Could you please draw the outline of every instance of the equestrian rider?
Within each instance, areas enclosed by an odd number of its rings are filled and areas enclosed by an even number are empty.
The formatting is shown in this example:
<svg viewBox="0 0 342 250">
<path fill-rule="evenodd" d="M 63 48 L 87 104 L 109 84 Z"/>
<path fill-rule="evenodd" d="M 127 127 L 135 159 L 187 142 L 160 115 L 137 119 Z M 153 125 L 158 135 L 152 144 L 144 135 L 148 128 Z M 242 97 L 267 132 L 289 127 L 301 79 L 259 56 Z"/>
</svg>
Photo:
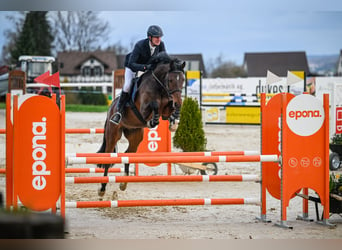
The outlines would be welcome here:
<svg viewBox="0 0 342 250">
<path fill-rule="evenodd" d="M 163 35 L 163 31 L 159 26 L 155 25 L 151 25 L 147 31 L 147 38 L 141 40 L 136 43 L 132 52 L 126 56 L 125 61 L 125 80 L 121 94 L 117 106 L 117 112 L 111 117 L 110 121 L 115 124 L 119 124 L 121 120 L 125 105 L 129 98 L 129 94 L 131 87 L 133 78 L 138 71 L 146 71 L 151 69 L 151 65 L 147 64 L 150 58 L 154 55 L 156 55 L 161 52 L 166 52 L 165 46 L 161 39 Z"/>
</svg>

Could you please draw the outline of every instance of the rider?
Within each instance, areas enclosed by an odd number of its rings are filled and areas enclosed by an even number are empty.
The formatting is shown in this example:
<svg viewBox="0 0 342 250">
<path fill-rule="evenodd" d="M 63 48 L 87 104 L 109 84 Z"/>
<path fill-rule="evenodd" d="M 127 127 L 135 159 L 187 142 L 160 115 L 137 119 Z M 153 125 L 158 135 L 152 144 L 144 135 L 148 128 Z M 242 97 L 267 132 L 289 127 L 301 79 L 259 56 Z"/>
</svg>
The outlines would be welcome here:
<svg viewBox="0 0 342 250">
<path fill-rule="evenodd" d="M 133 76 L 139 71 L 146 71 L 151 69 L 151 65 L 147 64 L 150 58 L 154 55 L 156 55 L 161 52 L 166 52 L 164 42 L 161 41 L 161 37 L 163 36 L 163 31 L 159 26 L 155 25 L 151 25 L 147 31 L 147 38 L 141 40 L 136 43 L 132 52 L 126 56 L 125 61 L 125 80 L 121 94 L 117 106 L 117 112 L 111 117 L 110 121 L 115 124 L 119 124 L 120 123 L 125 105 L 129 98 L 129 92 L 131 88 Z"/>
</svg>

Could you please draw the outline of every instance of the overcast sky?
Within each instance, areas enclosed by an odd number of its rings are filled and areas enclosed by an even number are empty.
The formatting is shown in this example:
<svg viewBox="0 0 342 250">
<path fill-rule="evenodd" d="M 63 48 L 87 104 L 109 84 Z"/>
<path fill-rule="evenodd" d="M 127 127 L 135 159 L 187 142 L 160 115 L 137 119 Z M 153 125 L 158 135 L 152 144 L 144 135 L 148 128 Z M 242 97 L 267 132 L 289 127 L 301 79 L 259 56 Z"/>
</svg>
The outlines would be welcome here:
<svg viewBox="0 0 342 250">
<path fill-rule="evenodd" d="M 241 65 L 245 52 L 253 52 L 306 51 L 307 55 L 322 55 L 339 54 L 342 47 L 342 0 L 301 0 L 272 1 L 266 0 L 252 1 L 231 1 L 227 0 L 211 1 L 204 1 L 196 0 L 184 1 L 174 0 L 170 1 L 140 0 L 121 1 L 122 3 L 104 0 L 90 1 L 86 0 L 82 1 L 74 0 L 74 6 L 70 1 L 60 0 L 58 4 L 42 5 L 34 5 L 39 0 L 30 0 L 30 5 L 25 8 L 20 5 L 12 6 L 17 0 L 10 0 L 6 8 L 1 8 L 0 10 L 87 10 L 101 11 L 100 16 L 109 22 L 111 28 L 108 41 L 103 46 L 119 42 L 124 46 L 130 48 L 134 42 L 145 37 L 147 27 L 152 24 L 157 24 L 161 26 L 165 35 L 163 39 L 169 52 L 174 54 L 185 53 L 202 53 L 206 62 L 222 56 L 224 60 L 229 60 Z M 0 15 L 0 49 L 2 48 L 4 37 L 3 30 L 10 26 L 3 17 L 7 14 L 2 11 Z"/>
</svg>

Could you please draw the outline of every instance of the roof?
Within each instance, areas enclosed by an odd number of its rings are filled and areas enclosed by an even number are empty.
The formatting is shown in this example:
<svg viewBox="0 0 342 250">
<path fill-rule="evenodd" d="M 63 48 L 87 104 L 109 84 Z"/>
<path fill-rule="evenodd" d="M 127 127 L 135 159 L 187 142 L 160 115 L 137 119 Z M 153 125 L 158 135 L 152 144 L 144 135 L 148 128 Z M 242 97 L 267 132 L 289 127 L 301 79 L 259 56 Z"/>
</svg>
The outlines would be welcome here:
<svg viewBox="0 0 342 250">
<path fill-rule="evenodd" d="M 244 67 L 247 73 L 247 77 L 266 77 L 268 70 L 277 75 L 282 77 L 286 77 L 288 71 L 305 71 L 306 75 L 310 75 L 310 73 L 306 53 L 301 51 L 302 52 L 279 52 L 257 53 L 245 53 L 244 60 Z"/>
<path fill-rule="evenodd" d="M 80 68 L 83 63 L 89 59 L 93 58 L 103 63 L 105 68 L 104 71 L 105 74 L 111 74 L 113 70 L 117 69 L 117 63 L 116 54 L 111 51 L 97 51 L 89 52 L 71 51 L 66 52 L 59 52 L 57 56 L 58 66 L 59 71 L 61 75 L 71 75 L 80 74 Z M 60 65 L 63 64 L 63 67 Z"/>
</svg>

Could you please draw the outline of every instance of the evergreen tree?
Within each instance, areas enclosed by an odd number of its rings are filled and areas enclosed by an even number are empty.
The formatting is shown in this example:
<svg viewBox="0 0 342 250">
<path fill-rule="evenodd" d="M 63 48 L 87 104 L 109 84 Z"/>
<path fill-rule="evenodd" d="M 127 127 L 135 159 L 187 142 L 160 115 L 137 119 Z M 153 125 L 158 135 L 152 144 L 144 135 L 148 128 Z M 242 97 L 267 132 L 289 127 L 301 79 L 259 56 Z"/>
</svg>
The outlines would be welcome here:
<svg viewBox="0 0 342 250">
<path fill-rule="evenodd" d="M 180 115 L 180 122 L 178 127 L 173 138 L 173 143 L 176 148 L 181 148 L 184 152 L 188 152 L 205 151 L 207 142 L 203 128 L 202 118 L 201 111 L 199 107 L 198 102 L 194 99 L 186 97 L 183 102 Z"/>
<path fill-rule="evenodd" d="M 16 63 L 20 55 L 34 55 L 51 56 L 51 48 L 53 40 L 53 37 L 51 33 L 51 28 L 47 20 L 47 11 L 32 11 L 27 13 L 24 22 L 22 30 L 16 42 L 16 46 L 11 50 L 11 59 L 12 63 Z"/>
</svg>

